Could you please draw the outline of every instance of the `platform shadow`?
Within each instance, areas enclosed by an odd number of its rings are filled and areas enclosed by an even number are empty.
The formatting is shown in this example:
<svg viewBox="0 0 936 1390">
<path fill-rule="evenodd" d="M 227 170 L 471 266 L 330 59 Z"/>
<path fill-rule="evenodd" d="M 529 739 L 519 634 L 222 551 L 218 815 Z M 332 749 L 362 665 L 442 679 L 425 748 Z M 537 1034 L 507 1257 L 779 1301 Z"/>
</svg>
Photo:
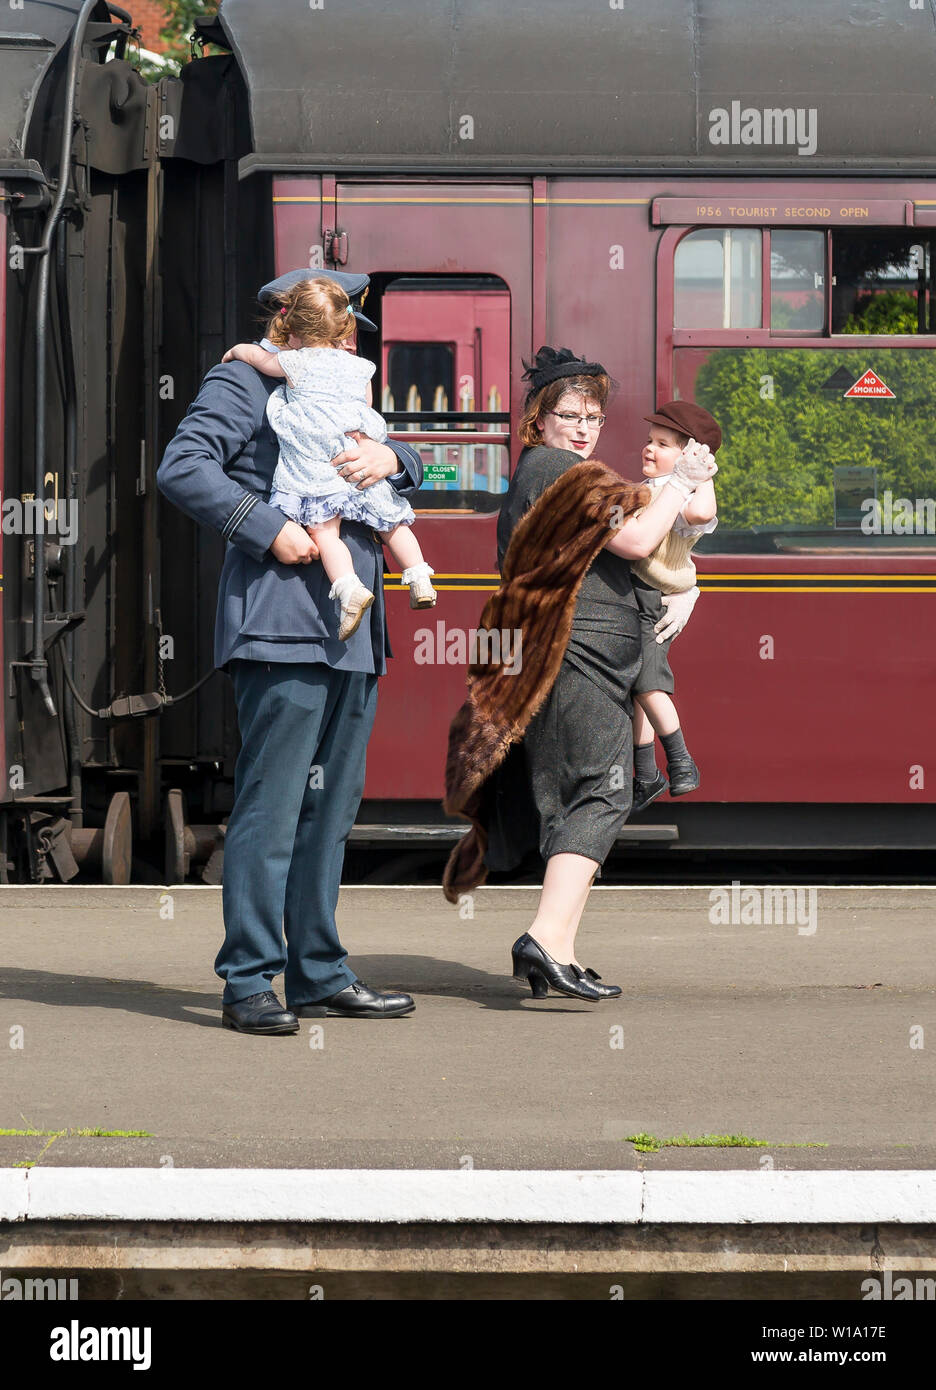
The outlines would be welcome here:
<svg viewBox="0 0 936 1390">
<path fill-rule="evenodd" d="M 109 1008 L 201 1027 L 220 1027 L 221 982 L 216 992 L 188 990 L 147 980 L 65 974 L 44 970 L 7 967 L 0 971 L 0 998 L 64 1008 Z M 420 997 L 461 998 L 484 1009 L 545 1013 L 589 1011 L 597 1006 L 587 1001 L 568 1000 L 552 993 L 547 1000 L 534 1001 L 525 982 L 516 981 L 508 974 L 495 974 L 458 962 L 425 956 L 357 954 L 348 958 L 351 969 L 371 986 L 382 991 L 399 989 L 414 995 L 418 1004 Z M 282 976 L 272 983 L 282 999 Z M 211 1010 L 210 1018 L 195 1011 L 204 1009 Z"/>
<path fill-rule="evenodd" d="M 5 967 L 0 972 L 0 998 L 67 1008 L 110 1008 L 212 1028 L 220 1027 L 220 988 L 212 993 L 186 990 L 146 980 L 63 974 L 49 971 Z M 205 1008 L 213 1010 L 213 1018 L 203 1017 L 191 1011 Z"/>
<path fill-rule="evenodd" d="M 528 983 L 512 979 L 509 958 L 503 974 L 488 972 L 458 961 L 415 955 L 364 955 L 359 953 L 348 957 L 350 967 L 373 988 L 382 990 L 401 989 L 414 995 L 418 1002 L 420 996 L 455 997 L 498 1011 L 549 1012 L 580 1012 L 598 1007 L 589 1001 L 579 1001 L 551 993 L 546 1001 L 533 1000 Z"/>
</svg>

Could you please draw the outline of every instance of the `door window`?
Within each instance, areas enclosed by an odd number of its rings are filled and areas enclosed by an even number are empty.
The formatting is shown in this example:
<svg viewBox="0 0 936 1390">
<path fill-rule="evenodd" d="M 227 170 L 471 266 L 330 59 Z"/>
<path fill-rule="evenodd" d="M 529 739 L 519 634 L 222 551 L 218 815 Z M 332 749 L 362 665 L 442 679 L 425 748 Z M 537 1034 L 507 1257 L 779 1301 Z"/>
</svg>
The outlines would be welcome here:
<svg viewBox="0 0 936 1390">
<path fill-rule="evenodd" d="M 493 275 L 402 276 L 386 279 L 380 298 L 381 340 L 381 390 L 379 407 L 393 436 L 412 444 L 423 460 L 424 482 L 413 502 L 415 511 L 495 511 L 509 484 L 509 393 L 510 293 L 504 281 Z"/>
</svg>

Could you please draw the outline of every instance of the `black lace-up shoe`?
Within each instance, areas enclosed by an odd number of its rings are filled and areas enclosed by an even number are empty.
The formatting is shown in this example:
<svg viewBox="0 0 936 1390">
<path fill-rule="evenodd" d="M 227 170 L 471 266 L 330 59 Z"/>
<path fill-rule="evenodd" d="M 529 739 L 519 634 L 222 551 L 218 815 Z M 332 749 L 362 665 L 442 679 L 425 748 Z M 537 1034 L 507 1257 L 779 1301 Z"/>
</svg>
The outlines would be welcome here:
<svg viewBox="0 0 936 1390">
<path fill-rule="evenodd" d="M 650 782 L 644 782 L 635 778 L 633 784 L 633 802 L 630 814 L 631 818 L 641 812 L 667 790 L 667 781 L 663 774 L 657 769 L 655 778 Z"/>
<path fill-rule="evenodd" d="M 295 1014 L 282 1006 L 274 992 L 265 991 L 235 1002 L 222 1005 L 222 1026 L 245 1033 L 279 1035 L 296 1033 L 300 1027 L 299 1021 Z"/>
<path fill-rule="evenodd" d="M 372 989 L 360 980 L 356 980 L 342 990 L 329 997 L 310 1004 L 296 1005 L 293 1011 L 298 1018 L 321 1017 L 353 1017 L 376 1018 L 399 1017 L 415 1010 L 415 1000 L 407 993 L 381 993 Z"/>
<path fill-rule="evenodd" d="M 700 777 L 699 770 L 691 756 L 677 758 L 667 764 L 667 771 L 669 778 L 669 787 L 670 795 L 674 797 L 689 793 L 697 789 L 700 785 Z"/>
</svg>

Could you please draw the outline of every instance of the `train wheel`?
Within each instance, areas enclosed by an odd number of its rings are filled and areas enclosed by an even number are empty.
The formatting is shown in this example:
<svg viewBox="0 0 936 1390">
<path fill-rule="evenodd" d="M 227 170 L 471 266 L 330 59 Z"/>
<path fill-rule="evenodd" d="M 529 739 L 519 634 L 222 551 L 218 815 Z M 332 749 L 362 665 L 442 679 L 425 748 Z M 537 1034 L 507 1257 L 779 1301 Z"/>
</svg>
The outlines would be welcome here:
<svg viewBox="0 0 936 1390">
<path fill-rule="evenodd" d="M 165 819 L 165 883 L 170 884 L 185 883 L 190 865 L 190 851 L 187 845 L 186 824 L 186 811 L 184 795 L 182 789 L 175 788 L 168 790 Z"/>
<path fill-rule="evenodd" d="M 102 854 L 102 879 L 105 884 L 125 885 L 130 883 L 132 862 L 132 823 L 130 794 L 125 791 L 114 793 L 110 801 L 104 827 Z"/>
</svg>

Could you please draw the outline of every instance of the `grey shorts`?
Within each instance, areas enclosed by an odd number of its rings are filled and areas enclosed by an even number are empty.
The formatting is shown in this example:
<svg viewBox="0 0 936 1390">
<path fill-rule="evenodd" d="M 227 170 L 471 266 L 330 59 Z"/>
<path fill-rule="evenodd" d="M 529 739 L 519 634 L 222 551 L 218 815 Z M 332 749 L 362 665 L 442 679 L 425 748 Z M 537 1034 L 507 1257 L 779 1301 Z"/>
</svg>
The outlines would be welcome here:
<svg viewBox="0 0 936 1390">
<path fill-rule="evenodd" d="M 674 692 L 674 678 L 667 656 L 672 637 L 662 644 L 657 642 L 654 626 L 665 614 L 661 593 L 634 576 L 632 581 L 639 608 L 643 664 L 633 687 L 633 694 L 661 691 L 670 694 Z"/>
</svg>

